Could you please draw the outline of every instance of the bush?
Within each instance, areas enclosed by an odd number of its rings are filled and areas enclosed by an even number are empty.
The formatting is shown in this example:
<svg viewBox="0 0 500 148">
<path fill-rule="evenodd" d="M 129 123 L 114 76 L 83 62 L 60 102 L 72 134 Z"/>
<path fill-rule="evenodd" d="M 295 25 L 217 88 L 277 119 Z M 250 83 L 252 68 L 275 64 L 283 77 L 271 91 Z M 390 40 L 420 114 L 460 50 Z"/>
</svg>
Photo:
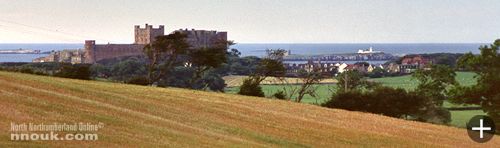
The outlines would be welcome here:
<svg viewBox="0 0 500 148">
<path fill-rule="evenodd" d="M 45 75 L 43 76 L 49 75 L 41 71 L 35 71 L 34 74 L 37 75 Z"/>
<path fill-rule="evenodd" d="M 248 78 L 244 80 L 242 85 L 241 86 L 239 91 L 238 94 L 250 96 L 254 96 L 263 97 L 265 96 L 263 91 L 262 90 L 261 86 L 260 88 L 260 84 L 257 80 L 250 78 Z"/>
<path fill-rule="evenodd" d="M 59 71 L 58 72 L 54 74 L 54 76 L 59 77 L 69 78 L 76 79 L 89 80 L 91 75 L 90 70 L 90 65 L 88 64 L 73 64 L 75 65 L 69 64 L 62 64 Z"/>
<path fill-rule="evenodd" d="M 224 92 L 224 89 L 226 86 L 225 82 L 221 75 L 212 70 L 205 72 L 205 74 L 203 76 L 198 84 L 199 86 L 200 84 L 205 87 L 203 89 L 207 88 L 211 90 L 212 91 Z M 193 88 L 196 89 L 196 88 L 197 87 Z"/>
<path fill-rule="evenodd" d="M 389 88 L 391 87 L 378 86 L 372 91 L 363 92 L 359 90 L 355 90 L 340 92 L 332 96 L 332 99 L 321 105 L 330 108 L 337 108 L 349 110 L 354 111 L 358 111 L 374 113 L 394 117 L 406 117 L 409 115 L 414 115 L 419 113 L 419 109 L 424 108 L 424 102 L 426 99 L 415 93 L 411 92 L 407 92 L 403 89 L 397 88 L 399 89 Z"/>
<path fill-rule="evenodd" d="M 277 92 L 272 96 L 277 99 L 284 100 L 286 99 L 286 96 L 284 92 L 283 91 L 279 91 Z"/>
<path fill-rule="evenodd" d="M 24 67 L 20 69 L 19 72 L 24 73 L 30 74 L 34 74 L 34 72 L 31 68 L 25 67 Z"/>
<path fill-rule="evenodd" d="M 147 86 L 149 83 L 147 78 L 143 76 L 136 76 L 126 81 L 127 84 L 131 84 L 140 85 Z"/>
</svg>

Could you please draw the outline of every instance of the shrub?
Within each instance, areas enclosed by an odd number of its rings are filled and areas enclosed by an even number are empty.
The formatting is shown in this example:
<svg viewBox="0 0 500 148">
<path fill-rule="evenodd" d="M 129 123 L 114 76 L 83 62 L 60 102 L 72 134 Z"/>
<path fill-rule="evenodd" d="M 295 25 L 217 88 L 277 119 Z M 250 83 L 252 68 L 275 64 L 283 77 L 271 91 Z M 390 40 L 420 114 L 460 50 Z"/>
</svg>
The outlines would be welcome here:
<svg viewBox="0 0 500 148">
<path fill-rule="evenodd" d="M 286 96 L 284 92 L 283 91 L 279 91 L 277 92 L 272 96 L 277 99 L 284 100 L 286 99 Z"/>
<path fill-rule="evenodd" d="M 136 76 L 134 77 L 133 77 L 127 81 L 126 82 L 127 84 L 131 84 L 140 85 L 147 86 L 149 83 L 147 78 L 143 76 Z"/>
<path fill-rule="evenodd" d="M 339 92 L 333 95 L 331 100 L 330 100 L 321 105 L 323 106 L 333 108 L 337 108 L 349 110 L 354 111 L 358 111 L 374 113 L 394 117 L 406 117 L 409 115 L 414 115 L 419 113 L 419 109 L 424 108 L 424 103 L 426 99 L 413 92 L 407 92 L 403 89 L 397 88 L 399 89 L 389 88 L 391 87 L 378 86 L 371 91 L 363 92 L 359 90 L 354 90 Z"/>
<path fill-rule="evenodd" d="M 68 64 L 62 64 L 59 71 L 58 72 L 54 74 L 54 76 L 59 77 L 69 78 L 76 79 L 89 80 L 91 75 L 90 70 L 90 65 L 88 64 L 74 64 L 76 65 Z"/>
<path fill-rule="evenodd" d="M 254 96 L 263 97 L 265 96 L 263 90 L 262 92 L 262 88 L 260 86 L 260 82 L 257 82 L 259 81 L 251 78 L 249 78 L 244 80 L 242 85 L 241 86 L 239 91 L 238 94 L 250 96 Z"/>
<path fill-rule="evenodd" d="M 23 73 L 32 74 L 35 72 L 30 68 L 26 67 L 24 67 L 20 69 L 19 72 Z"/>
</svg>

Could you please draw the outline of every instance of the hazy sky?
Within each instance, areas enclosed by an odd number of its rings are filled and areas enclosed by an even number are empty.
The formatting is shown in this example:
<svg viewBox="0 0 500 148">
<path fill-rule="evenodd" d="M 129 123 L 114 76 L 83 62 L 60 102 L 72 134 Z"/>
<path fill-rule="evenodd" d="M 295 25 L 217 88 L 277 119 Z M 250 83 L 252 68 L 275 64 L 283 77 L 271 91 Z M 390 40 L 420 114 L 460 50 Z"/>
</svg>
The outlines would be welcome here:
<svg viewBox="0 0 500 148">
<path fill-rule="evenodd" d="M 212 30 L 227 31 L 230 39 L 240 43 L 415 43 L 432 43 L 439 42 L 456 43 L 463 42 L 470 43 L 477 42 L 488 43 L 500 37 L 500 0 L 0 0 L 0 43 L 42 42 L 47 43 L 82 43 L 86 39 L 95 39 L 99 42 L 126 43 L 133 43 L 133 25 L 149 23 L 156 26 L 160 24 L 166 25 L 167 32 L 182 28 L 208 29 Z"/>
</svg>

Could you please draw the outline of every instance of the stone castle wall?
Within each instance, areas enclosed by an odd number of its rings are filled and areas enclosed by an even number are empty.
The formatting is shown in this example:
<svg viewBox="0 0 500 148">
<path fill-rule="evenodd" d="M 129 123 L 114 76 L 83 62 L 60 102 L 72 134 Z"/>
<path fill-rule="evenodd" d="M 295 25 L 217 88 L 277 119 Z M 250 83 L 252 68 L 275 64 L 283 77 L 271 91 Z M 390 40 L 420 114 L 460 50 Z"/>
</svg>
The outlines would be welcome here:
<svg viewBox="0 0 500 148">
<path fill-rule="evenodd" d="M 164 26 L 160 25 L 157 29 L 152 27 L 154 26 L 146 24 L 145 28 L 141 28 L 140 26 L 135 26 L 134 30 L 135 40 L 134 44 L 96 44 L 95 40 L 86 40 L 83 50 L 77 50 L 57 52 L 46 57 L 44 57 L 33 60 L 33 62 L 60 62 L 83 63 L 95 63 L 101 60 L 129 56 L 143 55 L 143 50 L 144 46 L 153 42 L 154 42 L 156 37 L 164 35 Z M 215 44 L 220 43 L 220 41 L 227 41 L 227 32 L 222 32 L 202 30 L 176 30 L 180 32 L 188 35 L 186 40 L 190 45 L 192 49 L 197 48 L 210 47 Z"/>
<path fill-rule="evenodd" d="M 85 58 L 88 59 L 84 62 L 87 63 L 94 63 L 101 60 L 127 56 L 131 56 L 142 55 L 143 53 L 143 49 L 145 45 L 141 44 L 111 44 L 97 45 L 92 41 L 88 41 L 90 42 L 86 42 L 85 49 L 86 54 Z"/>
<path fill-rule="evenodd" d="M 205 48 L 218 43 L 221 41 L 227 41 L 227 32 L 208 31 L 206 30 L 197 30 L 191 29 L 193 30 L 183 29 L 185 30 L 181 29 L 174 32 L 179 32 L 183 33 L 187 35 L 187 37 L 186 41 L 190 44 L 191 48 Z"/>
</svg>

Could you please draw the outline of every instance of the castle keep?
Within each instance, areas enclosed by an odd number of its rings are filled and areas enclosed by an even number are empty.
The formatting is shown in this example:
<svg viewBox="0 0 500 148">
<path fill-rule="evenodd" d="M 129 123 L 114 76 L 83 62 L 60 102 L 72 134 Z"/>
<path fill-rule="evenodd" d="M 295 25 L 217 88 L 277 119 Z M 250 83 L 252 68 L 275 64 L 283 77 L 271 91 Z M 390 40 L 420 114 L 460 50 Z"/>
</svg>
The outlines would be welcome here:
<svg viewBox="0 0 500 148">
<path fill-rule="evenodd" d="M 164 35 L 164 26 L 162 25 L 159 26 L 159 28 L 153 28 L 153 26 L 151 25 L 146 24 L 144 29 L 139 27 L 141 26 L 137 25 L 134 28 L 135 41 L 134 44 L 149 44 L 155 41 L 155 37 Z"/>
<path fill-rule="evenodd" d="M 33 62 L 52 62 L 81 63 L 95 63 L 101 60 L 129 56 L 134 56 L 143 55 L 143 49 L 145 45 L 150 44 L 155 41 L 155 37 L 165 35 L 164 26 L 160 25 L 157 29 L 150 25 L 146 24 L 144 29 L 138 25 L 134 26 L 134 30 L 135 42 L 132 44 L 96 44 L 95 40 L 85 40 L 84 49 L 66 50 L 55 52 L 46 57 L 34 59 Z M 173 32 L 178 32 L 185 33 L 187 36 L 186 40 L 190 45 L 192 49 L 204 47 L 209 47 L 215 44 L 219 41 L 227 41 L 227 32 L 222 32 L 202 30 L 186 29 L 181 29 Z"/>
</svg>

